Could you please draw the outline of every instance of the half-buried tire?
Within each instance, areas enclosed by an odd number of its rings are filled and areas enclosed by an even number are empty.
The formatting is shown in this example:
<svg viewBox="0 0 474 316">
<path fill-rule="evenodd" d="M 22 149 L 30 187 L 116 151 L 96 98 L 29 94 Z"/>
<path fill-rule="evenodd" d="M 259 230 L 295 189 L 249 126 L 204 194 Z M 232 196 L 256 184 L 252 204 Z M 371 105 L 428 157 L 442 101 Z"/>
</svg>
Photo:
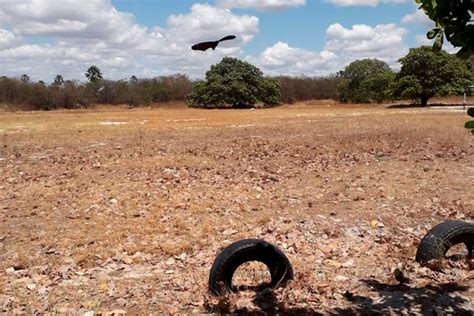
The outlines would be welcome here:
<svg viewBox="0 0 474 316">
<path fill-rule="evenodd" d="M 247 262 L 254 261 L 260 262 L 267 266 L 270 272 L 271 277 L 270 288 L 284 287 L 289 279 L 293 279 L 293 271 L 290 263 L 288 259 L 278 248 L 271 244 L 262 240 L 254 239 L 247 239 L 235 242 L 224 249 L 216 258 L 211 268 L 209 278 L 209 289 L 212 294 L 217 295 L 222 295 L 228 292 L 235 290 L 232 285 L 232 279 L 235 272 L 239 266 Z"/>
<path fill-rule="evenodd" d="M 428 232 L 421 241 L 418 247 L 416 255 L 416 261 L 423 264 L 434 259 L 440 260 L 444 258 L 449 249 L 455 245 L 460 244 L 465 244 L 467 248 L 468 258 L 473 258 L 474 232 L 474 224 L 469 223 L 457 220 L 448 220 L 437 225 L 430 230 Z"/>
</svg>

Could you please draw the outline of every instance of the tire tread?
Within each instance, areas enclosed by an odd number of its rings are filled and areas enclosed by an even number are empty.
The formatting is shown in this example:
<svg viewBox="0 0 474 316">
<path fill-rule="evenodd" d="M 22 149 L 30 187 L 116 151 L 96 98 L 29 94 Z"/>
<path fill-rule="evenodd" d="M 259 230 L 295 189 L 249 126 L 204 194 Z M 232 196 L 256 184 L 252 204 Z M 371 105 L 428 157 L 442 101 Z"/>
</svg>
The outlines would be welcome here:
<svg viewBox="0 0 474 316">
<path fill-rule="evenodd" d="M 242 264 L 249 261 L 253 261 L 253 259 L 247 260 L 247 257 L 251 257 L 263 249 L 266 249 L 269 253 L 276 261 L 273 268 L 278 272 L 278 267 L 284 266 L 286 270 L 279 280 L 274 280 L 272 272 L 272 287 L 283 286 L 288 280 L 293 278 L 293 271 L 290 263 L 287 257 L 275 246 L 265 241 L 257 239 L 246 239 L 235 242 L 224 249 L 218 254 L 211 268 L 209 276 L 209 289 L 212 294 L 219 295 L 224 294 L 232 289 L 231 280 L 234 272 L 233 268 L 230 268 L 230 271 L 225 271 L 230 267 L 234 267 L 238 263 Z M 262 261 L 268 268 L 272 269 L 269 265 Z M 224 287 L 219 286 L 222 281 L 224 286 Z M 230 273 L 231 275 L 225 275 Z"/>
<path fill-rule="evenodd" d="M 449 248 L 458 243 L 470 243 L 471 247 L 474 239 L 474 224 L 458 220 L 447 220 L 435 226 L 425 234 L 418 247 L 416 255 L 416 261 L 423 263 L 433 259 L 443 259 Z"/>
</svg>

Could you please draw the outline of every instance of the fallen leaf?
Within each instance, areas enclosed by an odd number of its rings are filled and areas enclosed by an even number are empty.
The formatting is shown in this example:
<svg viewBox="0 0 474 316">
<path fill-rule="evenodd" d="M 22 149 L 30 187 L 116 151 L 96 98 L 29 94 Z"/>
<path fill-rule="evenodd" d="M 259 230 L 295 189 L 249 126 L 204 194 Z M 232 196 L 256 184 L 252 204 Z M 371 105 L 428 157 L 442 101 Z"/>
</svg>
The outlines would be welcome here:
<svg viewBox="0 0 474 316">
<path fill-rule="evenodd" d="M 25 286 L 31 291 L 35 289 L 36 288 L 36 284 L 30 283 Z"/>
<path fill-rule="evenodd" d="M 376 229 L 379 222 L 378 221 L 374 219 L 375 220 L 371 220 L 370 222 L 370 226 L 375 229 L 375 227 Z"/>
<path fill-rule="evenodd" d="M 129 256 L 124 256 L 126 257 L 122 258 L 122 262 L 128 265 L 132 264 L 133 262 L 133 258 Z"/>
</svg>

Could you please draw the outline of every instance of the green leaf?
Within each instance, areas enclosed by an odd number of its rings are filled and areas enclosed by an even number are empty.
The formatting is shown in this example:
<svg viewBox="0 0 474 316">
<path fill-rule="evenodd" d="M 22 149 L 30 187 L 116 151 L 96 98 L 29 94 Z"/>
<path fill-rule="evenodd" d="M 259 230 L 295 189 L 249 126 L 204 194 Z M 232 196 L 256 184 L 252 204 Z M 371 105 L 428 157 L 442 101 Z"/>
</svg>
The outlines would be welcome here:
<svg viewBox="0 0 474 316">
<path fill-rule="evenodd" d="M 439 28 L 435 28 L 427 32 L 427 38 L 431 40 L 432 39 L 436 37 L 440 31 L 440 29 Z"/>
<path fill-rule="evenodd" d="M 474 117 L 474 108 L 469 108 L 467 112 L 468 115 L 472 117 Z"/>
<path fill-rule="evenodd" d="M 442 31 L 440 31 L 437 36 L 433 46 L 433 50 L 437 52 L 439 52 L 442 48 L 444 35 Z"/>
<path fill-rule="evenodd" d="M 464 127 L 470 129 L 474 129 L 474 121 L 470 121 L 466 122 Z"/>
</svg>

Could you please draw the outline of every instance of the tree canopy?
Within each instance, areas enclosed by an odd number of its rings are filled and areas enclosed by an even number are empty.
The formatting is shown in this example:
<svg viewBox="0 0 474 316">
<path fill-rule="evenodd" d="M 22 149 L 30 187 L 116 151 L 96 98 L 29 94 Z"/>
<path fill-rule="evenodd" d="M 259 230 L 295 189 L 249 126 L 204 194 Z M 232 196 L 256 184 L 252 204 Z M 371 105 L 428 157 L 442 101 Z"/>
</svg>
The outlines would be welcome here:
<svg viewBox="0 0 474 316">
<path fill-rule="evenodd" d="M 419 99 L 422 106 L 426 106 L 429 99 L 436 95 L 441 96 L 462 93 L 465 86 L 471 78 L 466 62 L 443 51 L 435 52 L 428 46 L 423 46 L 418 48 L 412 48 L 407 55 L 399 60 L 402 65 L 400 72 L 396 76 L 394 87 L 394 95 L 403 98 Z"/>
<path fill-rule="evenodd" d="M 238 59 L 228 57 L 224 57 L 220 63 L 212 66 L 210 70 L 206 73 L 206 80 L 195 83 L 189 96 L 188 101 L 191 106 L 211 108 L 216 107 L 232 107 L 237 108 L 250 107 L 260 102 L 272 106 L 280 104 L 280 96 L 279 83 L 273 79 L 265 78 L 261 70 L 247 62 L 242 61 Z"/>
<path fill-rule="evenodd" d="M 388 64 L 380 60 L 374 59 L 363 59 L 361 60 L 357 60 L 346 66 L 344 70 L 340 71 L 337 76 L 338 78 L 338 90 L 341 101 L 346 102 L 350 101 L 358 103 L 377 102 L 381 102 L 390 96 L 388 88 L 394 77 L 394 74 L 391 70 Z"/>
</svg>

